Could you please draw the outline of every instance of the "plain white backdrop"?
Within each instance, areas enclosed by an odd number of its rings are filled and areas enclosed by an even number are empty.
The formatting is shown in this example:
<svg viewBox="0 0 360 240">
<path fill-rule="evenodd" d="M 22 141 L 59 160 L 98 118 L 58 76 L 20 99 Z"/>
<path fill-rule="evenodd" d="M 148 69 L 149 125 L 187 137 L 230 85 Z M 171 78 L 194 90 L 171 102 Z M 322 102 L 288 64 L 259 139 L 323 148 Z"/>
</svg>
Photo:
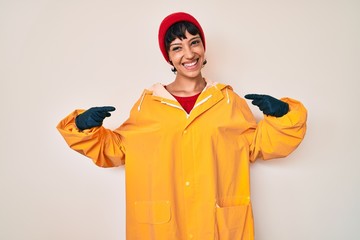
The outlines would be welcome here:
<svg viewBox="0 0 360 240">
<path fill-rule="evenodd" d="M 130 109 L 143 90 L 156 82 L 169 83 L 174 77 L 158 49 L 157 32 L 160 21 L 168 14 L 177 11 L 185 11 L 194 15 L 203 26 L 207 41 L 207 64 L 204 70 L 204 76 L 218 82 L 229 83 L 241 97 L 248 93 L 264 93 L 279 97 L 288 96 L 302 101 L 308 110 L 308 130 L 305 140 L 290 157 L 266 162 L 258 161 L 251 166 L 252 193 L 257 240 L 360 240 L 360 175 L 359 142 L 360 64 L 360 2 L 356 0 L 266 0 L 240 1 L 220 0 L 157 0 L 147 1 L 97 0 L 0 0 L 0 94 L 1 113 L 0 122 L 0 240 L 125 240 L 125 195 L 124 182 L 125 168 L 107 169 L 98 168 L 88 159 L 69 149 L 55 127 L 59 121 L 74 109 L 113 104 L 118 110 L 103 123 L 108 128 L 117 128 L 127 117 Z M 262 117 L 258 108 L 251 107 L 258 120 Z"/>
</svg>

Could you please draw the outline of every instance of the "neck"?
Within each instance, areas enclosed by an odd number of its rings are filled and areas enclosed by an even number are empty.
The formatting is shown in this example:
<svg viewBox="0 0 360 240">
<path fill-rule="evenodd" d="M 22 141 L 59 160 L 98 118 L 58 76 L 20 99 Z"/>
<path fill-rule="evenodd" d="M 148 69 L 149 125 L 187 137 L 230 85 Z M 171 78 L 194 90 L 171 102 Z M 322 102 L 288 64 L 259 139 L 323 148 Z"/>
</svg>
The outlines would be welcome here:
<svg viewBox="0 0 360 240">
<path fill-rule="evenodd" d="M 195 95 L 199 93 L 203 90 L 206 85 L 206 83 L 201 74 L 198 77 L 194 78 L 186 78 L 179 76 L 177 76 L 175 80 L 171 84 L 167 85 L 167 90 L 172 94 L 178 96 L 185 96 L 183 97 Z"/>
</svg>

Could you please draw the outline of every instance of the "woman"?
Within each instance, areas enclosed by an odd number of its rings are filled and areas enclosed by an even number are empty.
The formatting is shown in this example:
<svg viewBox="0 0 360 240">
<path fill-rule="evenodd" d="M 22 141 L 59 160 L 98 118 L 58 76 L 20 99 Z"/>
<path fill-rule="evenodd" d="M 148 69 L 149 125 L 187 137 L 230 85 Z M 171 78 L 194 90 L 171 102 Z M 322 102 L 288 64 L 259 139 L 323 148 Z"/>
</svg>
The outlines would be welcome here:
<svg viewBox="0 0 360 240">
<path fill-rule="evenodd" d="M 165 60 L 171 64 L 176 75 L 175 80 L 168 85 L 157 84 L 145 90 L 130 112 L 129 119 L 114 131 L 102 127 L 102 121 L 116 108 L 110 107 L 97 107 L 86 110 L 76 110 L 60 122 L 57 127 L 71 148 L 92 159 L 100 167 L 114 167 L 126 164 L 126 193 L 127 239 L 154 239 L 159 240 L 192 239 L 217 239 L 226 240 L 243 239 L 247 240 L 254 239 L 249 180 L 249 164 L 258 158 L 267 159 L 287 156 L 300 144 L 306 132 L 306 110 L 300 102 L 289 98 L 279 100 L 267 95 L 250 94 L 246 96 L 264 112 L 264 119 L 257 124 L 245 100 L 234 93 L 230 86 L 210 81 L 202 76 L 201 69 L 206 64 L 205 53 L 205 38 L 202 28 L 196 19 L 187 13 L 179 12 L 167 16 L 159 26 L 159 45 Z"/>
</svg>

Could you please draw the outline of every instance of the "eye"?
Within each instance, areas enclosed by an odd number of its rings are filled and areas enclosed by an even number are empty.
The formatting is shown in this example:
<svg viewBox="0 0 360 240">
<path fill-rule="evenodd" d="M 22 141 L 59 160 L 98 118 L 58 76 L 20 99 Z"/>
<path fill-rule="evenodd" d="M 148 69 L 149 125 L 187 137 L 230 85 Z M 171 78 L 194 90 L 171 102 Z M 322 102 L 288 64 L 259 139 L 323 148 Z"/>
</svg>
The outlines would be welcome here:
<svg viewBox="0 0 360 240">
<path fill-rule="evenodd" d="M 200 40 L 195 40 L 191 42 L 191 45 L 198 45 L 200 42 Z"/>
<path fill-rule="evenodd" d="M 176 46 L 172 48 L 171 47 L 171 51 L 172 51 L 176 52 L 181 50 L 181 47 L 177 46 Z"/>
</svg>

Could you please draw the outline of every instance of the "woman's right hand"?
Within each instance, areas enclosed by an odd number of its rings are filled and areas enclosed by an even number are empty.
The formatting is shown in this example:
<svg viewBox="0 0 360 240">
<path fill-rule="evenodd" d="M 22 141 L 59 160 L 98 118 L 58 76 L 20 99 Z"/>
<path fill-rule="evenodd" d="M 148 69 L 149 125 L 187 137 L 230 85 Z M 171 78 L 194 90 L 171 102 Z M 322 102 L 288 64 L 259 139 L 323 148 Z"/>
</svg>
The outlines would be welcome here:
<svg viewBox="0 0 360 240">
<path fill-rule="evenodd" d="M 93 107 L 84 112 L 76 117 L 75 122 L 78 129 L 82 131 L 82 130 L 89 129 L 94 127 L 101 126 L 105 117 L 107 117 L 111 116 L 111 111 L 115 111 L 115 107 L 111 106 L 105 106 L 101 107 Z"/>
</svg>

